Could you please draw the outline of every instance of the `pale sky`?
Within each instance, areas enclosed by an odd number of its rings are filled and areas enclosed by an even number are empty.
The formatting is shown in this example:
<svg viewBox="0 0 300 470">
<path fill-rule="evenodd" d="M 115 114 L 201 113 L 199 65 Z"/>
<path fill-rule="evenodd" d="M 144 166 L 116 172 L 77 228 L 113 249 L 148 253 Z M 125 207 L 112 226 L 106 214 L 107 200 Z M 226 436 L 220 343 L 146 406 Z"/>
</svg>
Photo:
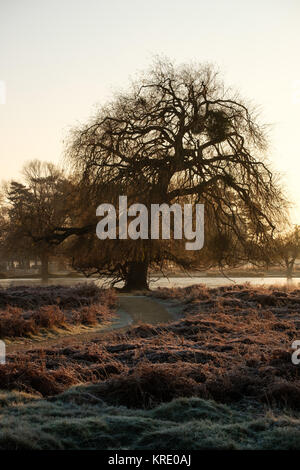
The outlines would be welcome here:
<svg viewBox="0 0 300 470">
<path fill-rule="evenodd" d="M 104 103 L 116 89 L 124 89 L 135 72 L 148 67 L 154 55 L 163 54 L 177 62 L 201 61 L 214 63 L 223 74 L 226 84 L 237 88 L 243 96 L 261 107 L 261 121 L 271 124 L 269 158 L 274 168 L 281 173 L 290 198 L 296 204 L 291 217 L 294 223 L 300 223 L 300 152 L 298 143 L 300 132 L 300 0 L 138 0 L 0 0 L 0 102 L 4 81 L 6 88 L 6 104 L 0 104 L 0 142 L 1 179 L 17 178 L 25 161 L 36 159 L 61 162 L 64 147 L 63 139 L 74 125 L 85 121 L 94 112 L 96 103 Z"/>
</svg>

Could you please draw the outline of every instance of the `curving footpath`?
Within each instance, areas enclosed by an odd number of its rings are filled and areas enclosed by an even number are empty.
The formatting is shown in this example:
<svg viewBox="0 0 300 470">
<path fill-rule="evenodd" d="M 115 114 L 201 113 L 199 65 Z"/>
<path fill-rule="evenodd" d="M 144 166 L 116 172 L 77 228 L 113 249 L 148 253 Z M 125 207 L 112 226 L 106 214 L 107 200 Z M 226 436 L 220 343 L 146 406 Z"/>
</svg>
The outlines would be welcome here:
<svg viewBox="0 0 300 470">
<path fill-rule="evenodd" d="M 115 317 L 112 322 L 101 327 L 97 326 L 89 331 L 84 333 L 59 335 L 53 338 L 42 340 L 25 339 L 21 343 L 14 342 L 7 345 L 6 350 L 8 354 L 16 352 L 25 352 L 31 349 L 42 348 L 48 348 L 52 346 L 63 347 L 75 345 L 79 342 L 86 342 L 98 339 L 100 335 L 120 330 L 125 330 L 132 325 L 140 323 L 156 324 L 161 323 L 166 323 L 175 320 L 179 316 L 178 305 L 174 306 L 172 303 L 145 296 L 120 294 L 118 297 L 119 306 Z"/>
</svg>

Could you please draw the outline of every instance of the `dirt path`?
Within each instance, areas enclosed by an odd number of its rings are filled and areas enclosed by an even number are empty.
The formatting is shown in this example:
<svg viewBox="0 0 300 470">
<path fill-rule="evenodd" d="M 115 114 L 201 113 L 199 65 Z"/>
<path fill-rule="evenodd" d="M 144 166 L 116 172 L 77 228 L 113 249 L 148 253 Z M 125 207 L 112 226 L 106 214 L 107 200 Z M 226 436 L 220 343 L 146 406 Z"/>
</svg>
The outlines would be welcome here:
<svg viewBox="0 0 300 470">
<path fill-rule="evenodd" d="M 119 305 L 115 319 L 111 323 L 106 326 L 96 327 L 87 331 L 76 334 L 72 334 L 58 335 L 52 338 L 42 339 L 32 339 L 26 338 L 20 341 L 11 343 L 6 345 L 6 353 L 25 352 L 31 349 L 42 348 L 48 348 L 52 346 L 63 347 L 70 346 L 78 343 L 91 341 L 98 338 L 104 334 L 117 330 L 125 330 L 133 324 L 142 323 L 156 324 L 169 322 L 178 318 L 179 310 L 177 306 L 169 302 L 166 302 L 145 296 L 125 295 L 120 294 L 118 298 Z"/>
<path fill-rule="evenodd" d="M 119 301 L 120 309 L 126 312 L 132 319 L 134 323 L 146 323 L 153 324 L 169 322 L 174 318 L 167 304 L 163 305 L 160 301 L 145 296 L 123 295 L 119 295 Z"/>
</svg>

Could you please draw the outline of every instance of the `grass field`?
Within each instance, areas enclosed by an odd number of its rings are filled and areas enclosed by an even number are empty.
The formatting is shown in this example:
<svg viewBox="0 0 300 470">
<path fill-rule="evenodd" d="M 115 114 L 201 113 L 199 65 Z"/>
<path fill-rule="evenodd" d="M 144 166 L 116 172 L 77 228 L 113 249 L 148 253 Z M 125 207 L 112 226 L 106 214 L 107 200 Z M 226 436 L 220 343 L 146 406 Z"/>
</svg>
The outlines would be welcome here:
<svg viewBox="0 0 300 470">
<path fill-rule="evenodd" d="M 181 303 L 184 314 L 179 320 L 167 324 L 151 325 L 142 324 L 132 327 L 128 331 L 104 335 L 95 340 L 64 347 L 35 348 L 25 353 L 17 352 L 8 356 L 6 365 L 0 366 L 1 416 L 0 448 L 48 448 L 147 449 L 202 449 L 206 448 L 227 449 L 296 449 L 300 447 L 300 384 L 299 367 L 291 363 L 291 343 L 299 337 L 300 289 L 250 287 L 246 285 L 209 289 L 200 285 L 181 289 L 159 289 L 150 295 Z"/>
</svg>

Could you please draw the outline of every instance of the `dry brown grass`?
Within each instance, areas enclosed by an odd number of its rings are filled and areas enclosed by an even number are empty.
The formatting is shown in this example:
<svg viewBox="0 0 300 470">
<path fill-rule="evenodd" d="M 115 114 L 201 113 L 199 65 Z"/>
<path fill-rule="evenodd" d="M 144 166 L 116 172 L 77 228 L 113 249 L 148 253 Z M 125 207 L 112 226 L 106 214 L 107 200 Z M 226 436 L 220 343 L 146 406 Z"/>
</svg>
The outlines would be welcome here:
<svg viewBox="0 0 300 470">
<path fill-rule="evenodd" d="M 93 325 L 109 318 L 116 303 L 116 295 L 114 291 L 101 289 L 96 286 L 88 284 L 78 285 L 70 288 L 58 286 L 56 291 L 53 286 L 45 287 L 28 287 L 0 289 L 0 338 L 6 338 L 26 336 L 36 334 L 42 329 L 50 329 L 54 327 L 59 327 L 78 324 L 89 325 Z"/>
<path fill-rule="evenodd" d="M 89 382 L 98 383 L 97 390 L 98 396 L 113 404 L 120 404 L 132 407 L 151 407 L 158 403 L 182 396 L 195 396 L 214 399 L 218 402 L 231 403 L 246 398 L 300 408 L 300 369 L 291 362 L 291 343 L 299 337 L 300 290 L 287 291 L 276 288 L 268 289 L 239 286 L 232 288 L 207 289 L 200 286 L 169 293 L 171 297 L 185 299 L 185 318 L 171 324 L 154 327 L 150 325 L 139 325 L 130 329 L 127 333 L 115 333 L 92 342 L 69 348 L 51 348 L 44 350 L 38 349 L 27 352 L 26 358 L 19 354 L 9 356 L 7 366 L 0 366 L 0 388 L 30 391 L 36 391 L 45 396 L 59 393 L 74 384 Z"/>
</svg>

